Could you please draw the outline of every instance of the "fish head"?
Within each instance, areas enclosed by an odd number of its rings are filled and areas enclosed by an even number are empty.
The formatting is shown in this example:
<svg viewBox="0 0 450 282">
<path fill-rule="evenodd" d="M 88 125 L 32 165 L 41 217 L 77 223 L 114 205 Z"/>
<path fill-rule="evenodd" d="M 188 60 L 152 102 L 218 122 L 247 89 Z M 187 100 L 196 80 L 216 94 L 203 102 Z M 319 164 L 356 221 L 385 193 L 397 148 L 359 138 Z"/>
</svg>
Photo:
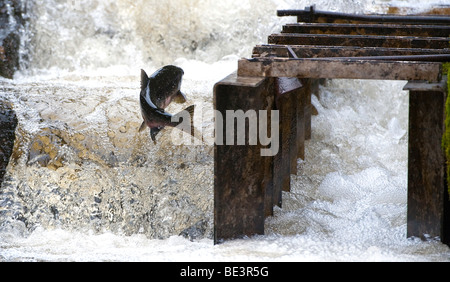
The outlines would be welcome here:
<svg viewBox="0 0 450 282">
<path fill-rule="evenodd" d="M 185 97 L 180 91 L 181 83 L 184 72 L 181 68 L 172 65 L 168 65 L 163 67 L 156 71 L 150 77 L 148 86 L 150 87 L 151 99 L 155 106 L 162 109 L 166 108 L 174 99 L 181 102 Z M 184 97 L 179 97 L 181 95 Z"/>
</svg>

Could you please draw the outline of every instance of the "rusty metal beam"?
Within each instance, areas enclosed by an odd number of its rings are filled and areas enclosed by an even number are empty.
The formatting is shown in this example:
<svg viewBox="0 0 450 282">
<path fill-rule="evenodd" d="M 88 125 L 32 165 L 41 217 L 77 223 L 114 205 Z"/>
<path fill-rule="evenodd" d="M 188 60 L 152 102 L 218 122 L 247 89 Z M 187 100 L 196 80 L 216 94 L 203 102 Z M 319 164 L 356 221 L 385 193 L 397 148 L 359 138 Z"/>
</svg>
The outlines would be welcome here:
<svg viewBox="0 0 450 282">
<path fill-rule="evenodd" d="M 373 47 L 336 46 L 312 46 L 304 45 L 306 46 L 299 45 L 275 45 L 259 45 L 254 47 L 252 57 L 293 57 L 288 50 L 287 46 L 295 53 L 297 57 L 302 58 L 334 57 L 354 57 L 377 56 L 396 56 L 415 55 L 438 54 L 450 54 L 450 49 L 429 49 L 407 48 L 395 48 Z"/>
<path fill-rule="evenodd" d="M 360 79 L 402 80 L 426 80 L 431 82 L 440 81 L 442 74 L 442 63 L 430 62 L 381 61 L 373 60 L 349 60 L 349 61 L 330 58 L 325 60 L 317 59 L 285 59 L 277 58 L 273 59 L 261 58 L 256 58 L 252 59 L 242 59 L 238 61 L 238 75 L 243 76 L 270 77 L 288 77 L 311 78 L 337 78 Z"/>
<path fill-rule="evenodd" d="M 421 16 L 409 15 L 405 16 L 395 15 L 384 15 L 374 14 L 370 15 L 341 13 L 337 12 L 321 11 L 316 11 L 313 5 L 304 9 L 306 10 L 277 10 L 277 16 L 296 16 L 298 22 L 334 22 L 338 21 L 357 22 L 391 23 L 416 24 L 450 24 L 450 16 Z"/>
<path fill-rule="evenodd" d="M 362 35 L 337 35 L 317 34 L 313 35 L 309 34 L 284 33 L 282 34 L 273 34 L 268 37 L 268 43 L 271 44 L 298 45 L 312 45 L 335 46 L 348 46 L 371 47 L 409 48 L 418 48 L 441 49 L 449 48 L 449 39 L 444 37 L 429 37 L 425 38 L 421 37 L 405 36 L 384 36 Z"/>
<path fill-rule="evenodd" d="M 396 36 L 406 36 L 429 37 L 450 37 L 450 26 L 440 25 L 410 25 L 388 24 L 344 24 L 322 23 L 295 23 L 293 24 L 287 24 L 283 26 L 282 33 L 320 34 L 335 34 L 358 35 L 373 35 Z"/>
</svg>

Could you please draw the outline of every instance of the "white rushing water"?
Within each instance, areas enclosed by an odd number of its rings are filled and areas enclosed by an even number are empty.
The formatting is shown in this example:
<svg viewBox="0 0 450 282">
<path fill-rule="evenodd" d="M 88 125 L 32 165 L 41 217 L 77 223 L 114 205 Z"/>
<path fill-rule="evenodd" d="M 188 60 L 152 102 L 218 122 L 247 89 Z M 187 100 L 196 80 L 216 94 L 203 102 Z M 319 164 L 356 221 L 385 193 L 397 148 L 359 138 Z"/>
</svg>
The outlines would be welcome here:
<svg viewBox="0 0 450 282">
<path fill-rule="evenodd" d="M 165 64 L 174 64 L 184 68 L 182 90 L 194 104 L 202 105 L 204 118 L 202 126 L 211 130 L 212 97 L 214 84 L 236 69 L 239 56 L 249 57 L 254 44 L 266 43 L 268 35 L 281 29 L 282 23 L 293 19 L 276 17 L 276 9 L 301 9 L 313 3 L 318 10 L 350 12 L 381 12 L 391 1 L 273 1 L 242 0 L 152 1 L 55 0 L 28 2 L 31 24 L 25 35 L 30 47 L 21 50 L 31 58 L 22 64 L 26 69 L 16 73 L 14 80 L 1 79 L 0 93 L 12 103 L 18 117 L 17 148 L 7 172 L 0 196 L 0 261 L 450 261 L 450 248 L 436 240 L 406 239 L 407 148 L 408 92 L 402 91 L 405 81 L 329 80 L 311 99 L 319 114 L 312 117 L 312 139 L 306 142 L 306 158 L 298 161 L 298 176 L 291 175 L 291 193 L 283 193 L 283 209 L 275 208 L 274 216 L 266 219 L 266 234 L 213 245 L 212 232 L 213 163 L 212 146 L 177 146 L 169 144 L 170 130 L 160 134 L 157 146 L 149 141 L 149 135 L 136 133 L 141 121 L 138 102 L 140 68 L 150 73 Z M 446 1 L 395 1 L 396 6 L 416 7 L 419 11 Z M 191 240 L 178 234 L 200 222 L 204 223 L 201 237 Z M 171 105 L 169 112 L 179 111 L 183 106 Z"/>
</svg>

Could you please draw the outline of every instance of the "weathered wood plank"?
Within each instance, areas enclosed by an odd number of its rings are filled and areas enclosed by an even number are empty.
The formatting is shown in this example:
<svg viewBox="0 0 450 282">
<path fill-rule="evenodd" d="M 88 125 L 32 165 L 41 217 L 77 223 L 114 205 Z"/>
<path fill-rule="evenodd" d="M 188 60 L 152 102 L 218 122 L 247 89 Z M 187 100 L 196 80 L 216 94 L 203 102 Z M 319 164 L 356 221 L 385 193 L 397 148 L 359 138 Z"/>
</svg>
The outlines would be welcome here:
<svg viewBox="0 0 450 282">
<path fill-rule="evenodd" d="M 450 61 L 450 54 L 427 54 L 425 55 L 421 54 L 419 55 L 413 55 L 391 56 L 378 56 L 356 57 L 335 57 L 332 59 L 338 59 L 342 61 L 348 61 L 357 60 L 361 61 L 363 60 L 376 61 L 374 60 L 383 61 L 399 61 L 406 62 L 404 61 L 423 62 L 446 62 Z M 327 60 L 330 58 L 315 58 L 318 60 Z"/>
<path fill-rule="evenodd" d="M 297 140 L 297 102 L 299 93 L 303 85 L 297 78 L 292 78 L 280 77 L 276 79 L 276 87 L 277 91 L 276 100 L 276 107 L 280 112 L 280 152 L 276 157 L 275 155 L 274 165 L 277 169 L 274 169 L 274 190 L 280 198 L 282 194 L 277 191 L 277 187 L 281 186 L 281 190 L 289 192 L 290 190 L 290 173 L 296 173 L 296 167 L 298 151 L 298 147 L 297 142 L 302 140 Z"/>
<path fill-rule="evenodd" d="M 302 22 L 341 23 L 349 22 L 356 23 L 386 23 L 419 24 L 450 24 L 450 17 L 438 16 L 395 15 L 387 15 L 373 14 L 369 15 L 359 14 L 353 14 L 315 10 L 314 6 L 304 8 L 306 10 L 277 10 L 277 16 L 297 16 L 297 21 Z"/>
<path fill-rule="evenodd" d="M 298 58 L 338 57 L 353 57 L 376 56 L 394 56 L 417 55 L 446 54 L 450 54 L 450 49 L 429 49 L 407 48 L 395 48 L 373 47 L 338 46 L 316 46 L 288 45 Z M 252 57 L 285 57 L 287 58 L 292 57 L 286 47 L 286 45 L 259 45 L 254 47 Z"/>
<path fill-rule="evenodd" d="M 268 37 L 268 43 L 271 44 L 298 45 L 312 45 L 335 46 L 348 46 L 371 47 L 409 48 L 417 48 L 440 49 L 448 48 L 448 38 L 444 37 L 425 37 L 403 36 L 385 36 L 363 35 L 349 35 L 335 34 L 331 35 L 325 34 L 309 34 L 287 33 L 281 34 L 273 34 Z"/>
<path fill-rule="evenodd" d="M 301 82 L 303 86 L 298 92 L 296 96 L 297 111 L 296 112 L 297 116 L 296 123 L 296 129 L 297 151 L 297 155 L 296 159 L 300 158 L 304 160 L 305 158 L 305 131 L 306 123 L 305 112 L 305 108 L 307 104 L 307 93 L 306 93 L 308 85 L 309 79 L 302 79 Z M 297 174 L 297 166 L 295 166 L 295 174 Z M 296 163 L 297 165 L 297 160 Z"/>
<path fill-rule="evenodd" d="M 424 11 L 418 13 L 416 8 L 412 7 L 414 6 L 409 7 L 405 6 L 405 7 L 392 6 L 392 4 L 390 4 L 386 3 L 386 4 L 380 6 L 384 9 L 388 8 L 387 9 L 387 14 L 408 15 L 415 15 L 419 16 L 430 15 L 450 15 L 450 6 L 445 4 L 437 4 Z"/>
<path fill-rule="evenodd" d="M 293 24 L 287 24 L 283 26 L 282 33 L 320 34 L 333 34 L 356 35 L 372 35 L 395 36 L 436 37 L 450 37 L 450 26 L 440 25 L 410 25 L 388 24 L 344 24 L 322 23 L 295 23 Z"/>
<path fill-rule="evenodd" d="M 307 140 L 311 139 L 312 130 L 311 126 L 312 108 L 313 107 L 311 101 L 311 80 L 312 79 L 308 78 L 302 80 L 305 86 L 305 93 L 304 91 L 305 99 L 305 105 L 304 112 L 305 124 L 304 128 L 305 132 L 305 140 Z"/>
<path fill-rule="evenodd" d="M 438 92 L 443 92 L 445 93 L 447 89 L 447 83 L 445 79 L 443 79 L 440 81 L 435 83 L 431 83 L 424 81 L 409 81 L 403 88 L 403 90 L 416 91 L 427 91 L 427 92 L 431 91 L 431 93 Z"/>
<path fill-rule="evenodd" d="M 330 58 L 326 60 L 314 59 L 273 59 L 255 58 L 253 59 L 242 59 L 238 61 L 238 76 L 245 76 L 268 77 L 288 77 L 311 78 L 337 78 L 360 79 L 404 80 L 426 80 L 432 82 L 440 81 L 442 67 L 442 63 L 430 62 L 406 62 L 384 61 L 356 60 L 349 61 Z"/>
<path fill-rule="evenodd" d="M 450 236 L 443 231 L 449 229 L 449 214 L 447 186 L 445 176 L 445 159 L 444 154 L 441 148 L 441 139 L 444 132 L 444 115 L 445 93 L 441 91 L 410 91 L 409 114 L 408 170 L 408 191 L 407 214 L 407 237 L 413 236 L 423 238 L 433 238 L 438 236 L 443 240 Z"/>
<path fill-rule="evenodd" d="M 442 64 L 434 62 L 409 62 L 358 60 L 342 60 L 334 58 L 302 59 L 289 59 L 273 58 L 271 59 L 259 58 L 253 59 L 241 59 L 238 63 L 238 76 L 275 77 L 289 77 L 312 78 L 342 78 L 365 79 L 404 80 L 426 80 L 431 82 L 440 81 Z"/>
<path fill-rule="evenodd" d="M 219 243 L 226 239 L 238 238 L 258 234 L 264 234 L 264 224 L 265 214 L 270 213 L 270 209 L 273 208 L 273 171 L 273 157 L 261 156 L 262 144 L 253 145 L 249 144 L 248 126 L 246 126 L 245 145 L 228 144 L 218 145 L 217 139 L 214 146 L 214 244 Z M 214 107 L 223 118 L 227 116 L 226 110 L 241 110 L 245 112 L 249 110 L 268 110 L 269 115 L 274 106 L 274 86 L 273 79 L 263 78 L 248 78 L 238 77 L 235 72 L 214 86 Z M 226 118 L 218 119 L 216 114 L 216 135 L 226 136 L 226 129 L 228 124 L 224 124 Z M 236 136 L 236 124 L 233 132 Z M 268 131 L 270 135 L 270 121 Z"/>
</svg>

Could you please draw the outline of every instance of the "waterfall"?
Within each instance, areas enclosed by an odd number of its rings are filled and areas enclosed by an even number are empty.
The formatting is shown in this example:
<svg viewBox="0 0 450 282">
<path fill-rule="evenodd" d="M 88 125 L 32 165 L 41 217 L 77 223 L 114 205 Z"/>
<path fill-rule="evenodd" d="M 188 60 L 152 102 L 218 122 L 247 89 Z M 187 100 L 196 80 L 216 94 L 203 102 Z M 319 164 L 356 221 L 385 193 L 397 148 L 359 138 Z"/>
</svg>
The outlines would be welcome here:
<svg viewBox="0 0 450 282">
<path fill-rule="evenodd" d="M 166 110 L 174 114 L 189 105 L 197 104 L 196 125 L 205 134 L 213 134 L 213 88 L 215 83 L 236 70 L 238 57 L 250 57 L 253 46 L 267 42 L 267 36 L 280 30 L 282 24 L 290 19 L 276 17 L 276 9 L 302 9 L 312 3 L 302 0 L 193 0 L 35 0 L 5 0 L 9 15 L 14 2 L 22 8 L 22 21 L 8 17 L 8 29 L 1 29 L 0 40 L 6 38 L 6 30 L 20 35 L 18 64 L 12 79 L 0 78 L 0 100 L 9 105 L 17 120 L 14 145 L 0 190 L 0 260 L 23 259 L 21 245 L 49 239 L 55 233 L 60 242 L 90 238 L 116 238 L 107 240 L 133 240 L 154 250 L 154 257 L 159 258 L 165 246 L 176 256 L 185 248 L 191 251 L 219 252 L 219 260 L 234 254 L 239 259 L 242 252 L 252 258 L 263 258 L 265 253 L 256 251 L 261 245 L 268 245 L 269 256 L 295 256 L 292 252 L 304 245 L 319 249 L 325 257 L 336 257 L 355 240 L 363 246 L 352 250 L 358 255 L 377 255 L 390 249 L 392 239 L 401 258 L 409 259 L 410 252 L 423 252 L 420 243 L 404 242 L 406 207 L 406 132 L 407 98 L 398 83 L 334 81 L 313 95 L 313 102 L 320 115 L 313 118 L 313 136 L 304 162 L 299 161 L 299 175 L 293 178 L 292 193 L 283 195 L 283 209 L 276 209 L 274 217 L 267 220 L 267 237 L 231 244 L 231 249 L 210 249 L 213 232 L 213 146 L 209 144 L 179 145 L 172 142 L 177 129 L 165 129 L 159 133 L 156 145 L 151 141 L 148 131 L 137 132 L 142 120 L 139 107 L 140 69 L 150 74 L 163 65 L 172 64 L 182 67 L 185 73 L 181 87 L 188 100 L 184 105 L 172 104 Z M 350 12 L 384 12 L 386 1 L 345 0 L 341 1 L 319 0 L 314 2 L 319 10 Z M 58 255 L 47 257 L 37 252 L 30 256 L 39 260 L 68 259 Z M 428 251 L 432 256 L 446 249 L 432 245 Z M 383 99 L 397 98 L 388 107 L 382 107 Z M 387 229 L 391 236 L 373 230 Z M 323 243 L 337 238 L 337 245 Z M 397 253 L 386 252 L 388 258 L 396 257 Z M 190 239 L 180 242 L 173 235 Z M 197 247 L 190 245 L 190 240 L 198 242 Z M 104 260 L 118 259 L 115 255 Z M 368 232 L 360 236 L 365 227 Z M 404 251 L 415 244 L 411 251 Z"/>
</svg>

